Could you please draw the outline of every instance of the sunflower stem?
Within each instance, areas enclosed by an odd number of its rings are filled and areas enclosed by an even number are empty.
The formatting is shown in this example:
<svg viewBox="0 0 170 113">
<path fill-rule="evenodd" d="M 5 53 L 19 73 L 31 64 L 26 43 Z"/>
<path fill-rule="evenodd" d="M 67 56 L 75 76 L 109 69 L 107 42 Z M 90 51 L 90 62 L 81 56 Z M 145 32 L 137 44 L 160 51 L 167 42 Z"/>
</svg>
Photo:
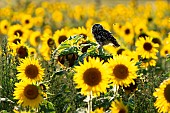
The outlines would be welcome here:
<svg viewBox="0 0 170 113">
<path fill-rule="evenodd" d="M 92 110 L 92 91 L 91 91 L 89 96 L 88 107 L 88 113 L 90 113 Z"/>
</svg>

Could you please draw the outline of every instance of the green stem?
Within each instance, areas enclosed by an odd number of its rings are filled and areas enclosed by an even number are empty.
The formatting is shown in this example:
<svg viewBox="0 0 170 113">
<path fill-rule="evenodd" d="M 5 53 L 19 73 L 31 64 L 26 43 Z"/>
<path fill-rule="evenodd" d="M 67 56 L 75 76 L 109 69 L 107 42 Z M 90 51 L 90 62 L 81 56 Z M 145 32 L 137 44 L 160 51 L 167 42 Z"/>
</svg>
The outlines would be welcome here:
<svg viewBox="0 0 170 113">
<path fill-rule="evenodd" d="M 91 113 L 92 109 L 92 91 L 91 91 L 89 96 L 88 107 L 88 113 Z"/>
</svg>

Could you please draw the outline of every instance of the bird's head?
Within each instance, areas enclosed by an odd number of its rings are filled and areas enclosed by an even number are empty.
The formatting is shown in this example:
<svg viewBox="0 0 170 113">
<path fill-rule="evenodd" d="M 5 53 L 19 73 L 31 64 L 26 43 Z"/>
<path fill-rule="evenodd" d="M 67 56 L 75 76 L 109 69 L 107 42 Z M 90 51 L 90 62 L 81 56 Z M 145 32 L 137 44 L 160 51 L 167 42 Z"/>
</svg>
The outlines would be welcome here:
<svg viewBox="0 0 170 113">
<path fill-rule="evenodd" d="M 103 30 L 103 29 L 102 25 L 98 24 L 94 24 L 92 28 L 92 33 L 94 34 L 99 32 L 99 31 Z"/>
</svg>

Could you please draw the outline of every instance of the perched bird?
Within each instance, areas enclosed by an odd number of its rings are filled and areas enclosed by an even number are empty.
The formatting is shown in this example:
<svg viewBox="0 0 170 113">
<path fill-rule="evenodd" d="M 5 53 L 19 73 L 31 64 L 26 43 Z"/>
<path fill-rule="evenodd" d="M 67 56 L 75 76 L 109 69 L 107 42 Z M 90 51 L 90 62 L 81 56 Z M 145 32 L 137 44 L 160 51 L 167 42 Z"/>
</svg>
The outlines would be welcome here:
<svg viewBox="0 0 170 113">
<path fill-rule="evenodd" d="M 114 43 L 112 44 L 116 47 L 119 47 L 120 46 L 116 40 L 112 35 L 112 33 L 104 29 L 102 25 L 98 24 L 94 24 L 92 28 L 92 32 L 94 36 L 94 37 L 98 43 L 99 44 L 99 48 L 104 46 L 105 45 L 109 44 L 110 43 Z"/>
</svg>

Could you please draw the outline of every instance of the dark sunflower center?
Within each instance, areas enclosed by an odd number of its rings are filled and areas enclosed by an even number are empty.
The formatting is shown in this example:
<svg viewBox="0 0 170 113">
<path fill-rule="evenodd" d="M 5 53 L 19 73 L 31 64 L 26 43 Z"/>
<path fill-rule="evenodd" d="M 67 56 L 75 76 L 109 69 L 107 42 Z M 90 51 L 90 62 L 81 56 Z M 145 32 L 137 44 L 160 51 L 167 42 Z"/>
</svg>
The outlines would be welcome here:
<svg viewBox="0 0 170 113">
<path fill-rule="evenodd" d="M 117 113 L 126 113 L 126 110 L 124 109 L 119 109 L 121 110 Z"/>
<path fill-rule="evenodd" d="M 145 39 L 147 38 L 144 38 L 149 36 L 145 33 L 141 33 L 138 37 L 138 38 L 142 38 L 141 37 Z"/>
<path fill-rule="evenodd" d="M 141 32 L 144 30 L 141 28 L 138 30 Z"/>
<path fill-rule="evenodd" d="M 168 84 L 164 90 L 164 96 L 168 103 L 170 103 L 170 84 Z"/>
<path fill-rule="evenodd" d="M 66 40 L 68 38 L 64 35 L 60 36 L 58 40 L 59 44 L 60 44 Z"/>
<path fill-rule="evenodd" d="M 34 55 L 34 52 L 32 50 L 31 55 Z"/>
<path fill-rule="evenodd" d="M 86 84 L 90 86 L 95 86 L 99 84 L 101 80 L 101 76 L 102 76 L 100 71 L 96 68 L 90 68 L 86 70 L 83 75 L 83 79 Z"/>
<path fill-rule="evenodd" d="M 123 51 L 125 51 L 125 49 L 120 49 L 117 51 L 117 55 L 122 54 Z"/>
<path fill-rule="evenodd" d="M 168 50 L 165 50 L 165 54 L 168 54 Z"/>
<path fill-rule="evenodd" d="M 72 67 L 73 66 L 75 61 L 77 60 L 78 56 L 79 55 L 73 53 L 71 54 L 66 55 L 66 59 L 69 63 L 69 67 Z"/>
<path fill-rule="evenodd" d="M 40 37 L 38 35 L 35 39 L 35 40 L 38 44 L 40 41 Z"/>
<path fill-rule="evenodd" d="M 23 32 L 20 30 L 16 30 L 14 33 L 14 36 L 15 34 L 17 37 L 18 33 L 20 37 L 21 36 L 23 35 Z"/>
<path fill-rule="evenodd" d="M 157 38 L 153 38 L 152 41 L 154 43 L 161 45 L 161 41 Z"/>
<path fill-rule="evenodd" d="M 151 22 L 153 20 L 152 17 L 148 17 L 148 22 Z"/>
<path fill-rule="evenodd" d="M 49 38 L 47 42 L 47 43 L 49 47 L 53 47 L 55 45 L 55 41 L 51 38 Z"/>
<path fill-rule="evenodd" d="M 126 66 L 122 64 L 119 64 L 115 66 L 113 70 L 113 74 L 117 77 L 116 78 L 120 79 L 124 79 L 128 77 L 129 72 L 127 67 Z"/>
<path fill-rule="evenodd" d="M 39 70 L 38 72 L 38 67 L 35 65 L 32 64 L 28 65 L 25 69 L 25 73 L 28 78 L 33 79 L 38 76 Z"/>
<path fill-rule="evenodd" d="M 38 89 L 36 86 L 32 85 L 27 85 L 24 90 L 24 96 L 31 100 L 36 99 L 37 98 L 39 94 Z"/>
<path fill-rule="evenodd" d="M 126 35 L 130 34 L 130 29 L 126 29 L 125 32 Z"/>
<path fill-rule="evenodd" d="M 28 24 L 31 22 L 29 20 L 25 20 L 25 23 Z"/>
<path fill-rule="evenodd" d="M 21 42 L 21 40 L 20 39 L 16 39 L 12 42 L 16 44 Z"/>
<path fill-rule="evenodd" d="M 144 42 L 143 48 L 147 51 L 149 51 L 153 48 L 152 47 L 151 43 L 146 42 L 145 44 Z"/>
<path fill-rule="evenodd" d="M 8 28 L 6 24 L 4 27 L 6 30 Z"/>
<path fill-rule="evenodd" d="M 24 58 L 28 56 L 28 49 L 26 47 L 22 46 L 17 50 L 17 54 L 20 58 Z"/>
</svg>

